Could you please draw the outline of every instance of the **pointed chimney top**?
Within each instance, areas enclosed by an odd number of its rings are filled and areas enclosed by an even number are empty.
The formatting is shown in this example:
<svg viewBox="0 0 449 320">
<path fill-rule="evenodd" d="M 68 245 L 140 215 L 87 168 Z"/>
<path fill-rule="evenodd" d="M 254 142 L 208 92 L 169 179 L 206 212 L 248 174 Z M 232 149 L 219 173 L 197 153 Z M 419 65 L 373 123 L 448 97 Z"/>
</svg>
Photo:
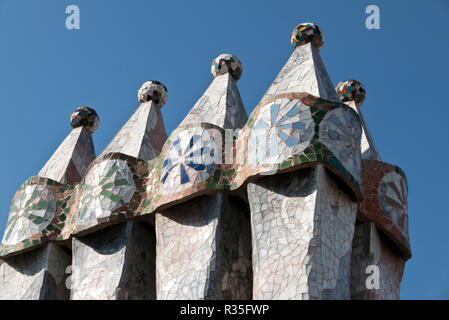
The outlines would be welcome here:
<svg viewBox="0 0 449 320">
<path fill-rule="evenodd" d="M 138 99 L 140 103 L 138 108 L 123 126 L 104 150 L 101 155 L 109 153 L 120 153 L 147 161 L 151 160 L 158 156 L 164 144 L 167 137 L 162 117 L 161 108 L 167 101 L 167 89 L 160 81 L 152 80 L 144 83 L 138 91 Z"/>
<path fill-rule="evenodd" d="M 305 92 L 315 96 L 330 100 L 339 101 L 334 85 L 329 76 L 319 53 L 319 49 L 323 44 L 323 35 L 321 29 L 316 25 L 312 23 L 304 23 L 297 25 L 293 31 L 291 41 L 292 45 L 295 49 L 289 59 L 265 94 L 261 101 L 263 101 L 273 95 L 277 95 L 292 92 Z"/>
<path fill-rule="evenodd" d="M 155 80 L 151 80 L 144 83 L 138 91 L 138 99 L 140 103 L 144 103 L 150 101 L 152 101 L 161 108 L 166 103 L 168 95 L 168 91 L 166 87 L 160 82 Z"/>
<path fill-rule="evenodd" d="M 312 43 L 317 49 L 321 48 L 324 42 L 324 35 L 322 31 L 319 26 L 310 22 L 302 23 L 296 26 L 293 30 L 291 37 L 291 43 L 294 48 L 308 43 Z"/>
<path fill-rule="evenodd" d="M 99 122 L 99 117 L 94 109 L 87 107 L 79 107 L 71 114 L 71 125 L 73 129 L 56 150 L 41 170 L 39 171 L 38 176 L 48 178 L 62 183 L 75 184 L 80 182 L 90 164 L 95 158 L 95 152 L 92 137 L 92 133 L 97 129 Z"/>
<path fill-rule="evenodd" d="M 364 101 L 365 100 L 366 92 L 362 84 L 358 80 L 349 79 L 341 82 L 337 85 L 336 90 L 340 101 L 344 103 L 353 109 L 358 113 L 362 126 L 361 148 L 362 154 L 362 159 L 381 160 L 380 154 L 376 147 L 373 139 L 371 135 L 366 122 L 360 108 Z"/>
<path fill-rule="evenodd" d="M 234 80 L 237 81 L 240 79 L 242 72 L 242 65 L 239 59 L 235 56 L 231 54 L 222 54 L 213 60 L 211 68 L 211 72 L 214 78 L 218 76 L 218 75 L 222 75 L 227 73 L 231 74 Z"/>
<path fill-rule="evenodd" d="M 75 129 L 79 127 L 86 127 L 92 134 L 98 127 L 99 123 L 99 119 L 98 115 L 94 109 L 85 106 L 77 108 L 72 114 L 71 117 L 71 126 L 74 130 Z"/>
<path fill-rule="evenodd" d="M 362 84 L 358 80 L 348 79 L 350 80 L 343 81 L 338 84 L 336 88 L 337 93 L 341 102 L 349 102 L 354 101 L 357 107 L 361 106 L 365 100 L 366 92 Z"/>
</svg>

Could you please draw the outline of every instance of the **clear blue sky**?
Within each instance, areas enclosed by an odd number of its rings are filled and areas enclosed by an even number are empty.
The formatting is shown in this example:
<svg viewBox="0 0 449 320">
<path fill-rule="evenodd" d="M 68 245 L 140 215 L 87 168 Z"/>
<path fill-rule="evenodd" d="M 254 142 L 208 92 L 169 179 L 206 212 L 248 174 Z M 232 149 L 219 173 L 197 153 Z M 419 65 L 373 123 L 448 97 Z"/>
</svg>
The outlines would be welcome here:
<svg viewBox="0 0 449 320">
<path fill-rule="evenodd" d="M 210 63 L 220 53 L 233 53 L 243 62 L 243 75 L 238 85 L 249 115 L 292 52 L 289 41 L 291 29 L 300 22 L 316 22 L 324 31 L 326 41 L 320 53 L 334 84 L 351 77 L 361 81 L 367 90 L 367 99 L 362 109 L 383 160 L 400 166 L 408 176 L 410 229 L 413 258 L 407 263 L 403 280 L 401 298 L 406 299 L 449 299 L 449 216 L 448 212 L 449 182 L 445 161 L 449 158 L 448 143 L 449 104 L 447 99 L 449 66 L 449 0 L 418 1 L 362 0 L 344 1 L 223 1 L 69 0 L 0 0 L 0 102 L 2 117 L 0 129 L 1 144 L 0 229 L 4 230 L 11 198 L 22 182 L 38 172 L 70 130 L 69 117 L 75 107 L 86 105 L 96 109 L 102 121 L 94 136 L 96 150 L 98 155 L 137 107 L 137 90 L 144 81 L 154 79 L 162 81 L 169 89 L 169 100 L 162 110 L 167 130 L 171 133 L 211 82 Z M 65 28 L 65 8 L 71 4 L 79 5 L 81 13 L 81 30 L 69 31 Z M 381 13 L 380 30 L 366 30 L 365 25 L 365 7 L 370 4 L 378 5 Z"/>
</svg>

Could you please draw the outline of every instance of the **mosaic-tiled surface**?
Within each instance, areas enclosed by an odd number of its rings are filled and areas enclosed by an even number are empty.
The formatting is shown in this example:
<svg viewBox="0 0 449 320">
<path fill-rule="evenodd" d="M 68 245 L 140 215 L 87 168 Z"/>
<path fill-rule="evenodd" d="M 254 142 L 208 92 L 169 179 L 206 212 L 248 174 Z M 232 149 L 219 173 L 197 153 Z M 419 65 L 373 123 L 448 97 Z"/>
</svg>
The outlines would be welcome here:
<svg viewBox="0 0 449 320">
<path fill-rule="evenodd" d="M 309 43 L 296 48 L 278 75 L 261 100 L 263 101 L 269 96 L 287 92 L 306 92 L 315 96 L 332 100 L 339 101 L 339 99 L 319 53 L 319 50 Z"/>
<path fill-rule="evenodd" d="M 400 168 L 384 162 L 373 160 L 363 160 L 363 172 L 362 174 L 365 197 L 364 201 L 360 203 L 359 210 L 361 216 L 370 220 L 394 242 L 402 252 L 406 259 L 411 257 L 410 243 L 408 229 L 408 213 L 407 209 L 408 205 L 407 199 L 408 187 L 405 175 Z"/>
<path fill-rule="evenodd" d="M 11 202 L 9 218 L 0 250 L 2 255 L 44 245 L 43 247 L 8 258 L 0 268 L 1 275 L 0 286 L 0 296 L 4 299 L 68 299 L 68 291 L 65 283 L 66 273 L 66 268 L 69 264 L 70 257 L 64 250 L 47 241 L 58 239 L 65 225 L 69 212 L 69 203 L 75 189 L 75 184 L 80 182 L 89 165 L 95 158 L 95 152 L 92 139 L 92 134 L 98 126 L 99 120 L 98 116 L 92 108 L 82 107 L 75 110 L 71 117 L 71 125 L 73 129 L 41 170 L 37 177 L 30 177 L 19 189 Z"/>
<path fill-rule="evenodd" d="M 359 117 L 354 113 L 348 112 L 343 109 L 336 109 L 326 114 L 326 115 L 320 125 L 320 141 L 333 152 L 342 163 L 345 168 L 360 182 L 361 177 L 361 153 L 360 146 L 362 129 L 360 123 Z"/>
<path fill-rule="evenodd" d="M 162 143 L 166 130 L 153 130 L 158 123 L 163 127 L 160 109 L 151 102 L 143 103 L 98 159 L 91 164 L 82 182 L 71 194 L 72 198 L 68 210 L 71 216 L 58 239 L 69 239 L 73 233 L 84 232 L 94 228 L 105 227 L 112 221 L 155 212 L 160 208 L 215 190 L 236 190 L 246 183 L 247 178 L 299 168 L 315 163 L 323 163 L 345 181 L 357 198 L 361 199 L 360 176 L 360 123 L 356 112 L 343 103 L 316 97 L 307 93 L 293 93 L 285 92 L 275 96 L 266 95 L 244 126 L 235 140 L 235 147 L 230 149 L 224 145 L 226 138 L 224 128 L 213 124 L 216 119 L 214 114 L 209 117 L 186 119 L 165 143 L 159 155 L 151 139 L 139 139 L 143 136 L 157 135 Z M 227 114 L 244 109 L 234 81 L 226 74 L 216 77 L 206 93 L 211 101 L 220 99 L 225 91 L 226 101 L 223 106 Z M 261 148 L 254 136 L 263 142 L 265 137 L 278 142 L 278 154 L 271 149 Z M 282 81 L 288 81 L 295 73 L 285 76 L 282 71 L 270 89 L 277 88 L 277 92 L 283 92 Z M 336 95 L 333 87 L 329 87 L 330 80 L 312 73 L 318 87 L 323 85 Z M 237 121 L 216 121 L 221 125 L 234 125 L 238 128 L 243 121 L 242 117 Z M 112 154 L 128 163 L 110 160 L 100 163 Z M 122 163 L 117 172 L 111 170 L 114 163 Z M 261 159 L 254 161 L 254 156 L 261 153 L 259 149 L 263 150 Z M 230 154 L 232 163 L 221 164 Z M 309 67 L 305 65 L 295 71 L 300 73 Z M 227 99 L 230 89 L 236 99 Z M 309 47 L 311 53 L 318 52 L 307 44 L 303 48 Z M 264 163 L 268 158 L 275 163 Z M 300 52 L 300 46 L 294 52 Z M 133 180 L 127 166 L 132 172 Z"/>
<path fill-rule="evenodd" d="M 165 130 L 160 109 L 167 101 L 167 88 L 157 81 L 150 81 L 143 84 L 138 93 L 138 97 L 141 104 L 138 109 L 100 156 L 91 166 L 82 183 L 79 194 L 80 200 L 70 225 L 66 229 L 68 237 L 71 231 L 80 235 L 93 230 L 100 224 L 110 225 L 135 214 L 145 190 L 142 179 L 147 179 L 148 173 L 144 160 L 150 160 L 158 155 L 167 136 Z M 155 299 L 155 242 L 154 227 L 136 222 L 128 222 L 107 229 L 91 233 L 84 237 L 73 238 L 74 263 L 73 261 L 74 273 L 71 299 L 98 299 L 102 300 L 119 299 Z M 111 270 L 110 265 L 118 267 Z"/>
<path fill-rule="evenodd" d="M 353 244 L 351 263 L 351 299 L 356 300 L 398 300 L 400 297 L 400 287 L 405 265 L 405 260 L 397 250 L 392 246 L 388 242 L 383 235 L 378 232 L 376 227 L 372 222 L 356 223 Z M 378 267 L 379 275 L 379 288 L 367 288 L 366 283 L 368 277 L 372 275 L 372 271 L 367 272 L 368 266 L 374 266 Z"/>
<path fill-rule="evenodd" d="M 284 98 L 279 98 L 261 108 L 259 116 L 255 123 L 254 127 L 255 131 L 254 138 L 257 142 L 256 164 L 275 163 L 281 163 L 289 158 L 292 154 L 300 154 L 310 144 L 315 132 L 315 123 L 312 118 L 311 111 L 309 107 L 299 100 L 292 100 Z"/>
<path fill-rule="evenodd" d="M 408 191 L 407 182 L 404 176 L 395 172 L 390 172 L 385 175 L 380 182 L 378 200 L 383 211 L 389 215 L 394 225 L 398 227 L 408 239 L 407 224 L 408 220 L 407 207 L 408 207 L 407 200 L 407 195 Z"/>
<path fill-rule="evenodd" d="M 246 124 L 247 116 L 235 81 L 227 68 L 220 69 L 223 74 L 216 75 L 211 84 L 178 127 L 172 134 L 167 142 L 159 159 L 154 161 L 154 167 L 159 168 L 160 172 L 150 176 L 147 185 L 147 193 L 152 195 L 152 200 L 143 204 L 148 206 L 143 212 L 149 212 L 157 207 L 159 200 L 171 202 L 197 192 L 204 191 L 216 184 L 216 188 L 229 188 L 229 186 L 219 186 L 218 179 L 220 171 L 216 170 L 225 158 L 223 144 L 225 140 L 224 129 L 239 129 Z M 232 177 L 232 171 L 227 174 L 228 179 Z M 227 180 L 227 184 L 231 184 L 231 180 Z"/>
<path fill-rule="evenodd" d="M 366 91 L 355 79 L 340 83 L 335 90 L 318 52 L 323 43 L 323 33 L 315 24 L 305 23 L 296 27 L 292 35 L 293 53 L 248 119 L 236 83 L 241 75 L 241 62 L 233 55 L 220 55 L 212 64 L 213 81 L 176 130 L 167 139 L 160 109 L 167 101 L 167 89 L 158 81 L 145 82 L 138 92 L 140 106 L 95 161 L 91 134 L 99 123 L 94 110 L 80 108 L 71 116 L 73 130 L 39 174 L 25 182 L 12 201 L 7 229 L 0 250 L 0 255 L 9 261 L 29 254 L 50 250 L 49 241 L 72 241 L 75 272 L 72 281 L 72 299 L 153 299 L 157 295 L 159 299 L 249 299 L 254 281 L 252 297 L 258 299 L 322 299 L 397 298 L 405 260 L 410 257 L 407 209 L 407 184 L 404 173 L 397 167 L 381 162 L 360 110 Z M 387 277 L 382 284 L 382 293 L 374 295 L 358 287 L 362 278 L 360 265 L 368 261 L 378 263 Z M 367 251 L 364 229 L 357 231 L 353 242 L 356 213 L 361 220 L 372 221 L 380 231 L 378 238 L 371 232 Z M 12 279 L 22 279 L 19 271 L 5 268 L 5 261 L 0 267 Z M 145 219 L 155 224 L 158 242 L 150 226 L 127 219 Z M 46 282 L 34 280 L 33 293 L 47 286 Z M 51 260 L 34 256 L 32 266 Z M 39 299 L 40 295 L 26 296 L 19 289 L 17 297 Z M 51 279 L 38 270 L 40 278 Z M 351 252 L 352 244 L 357 251 Z"/>
<path fill-rule="evenodd" d="M 294 28 L 292 32 L 291 39 L 291 43 L 294 48 L 301 46 L 305 44 L 310 43 L 317 48 L 321 48 L 324 42 L 324 35 L 321 30 L 319 26 L 318 26 L 313 23 L 301 23 Z"/>
<path fill-rule="evenodd" d="M 78 200 L 73 205 L 70 223 L 65 226 L 63 239 L 70 237 L 71 233 L 77 233 L 88 230 L 104 223 L 106 226 L 119 220 L 124 220 L 135 215 L 145 193 L 145 189 L 144 182 L 148 175 L 148 172 L 144 161 L 119 153 L 111 153 L 98 157 L 92 164 L 82 183 L 76 196 Z"/>
<path fill-rule="evenodd" d="M 361 150 L 362 155 L 362 159 L 381 160 L 380 155 L 376 147 L 360 108 L 363 103 L 365 99 L 366 92 L 361 83 L 355 80 L 348 80 L 339 83 L 336 88 L 337 93 L 341 101 L 343 102 L 356 111 L 358 115 L 362 125 Z"/>
<path fill-rule="evenodd" d="M 75 188 L 73 184 L 80 182 L 89 165 L 95 157 L 95 153 L 91 134 L 98 125 L 98 116 L 92 108 L 82 107 L 74 111 L 71 118 L 71 124 L 73 129 L 39 173 L 39 176 L 30 178 L 19 188 L 10 205 L 9 218 L 0 249 L 0 254 L 4 255 L 10 252 L 18 251 L 56 239 L 60 235 L 70 210 L 68 204 Z"/>
<path fill-rule="evenodd" d="M 99 123 L 99 118 L 95 110 L 91 108 L 87 107 L 79 107 L 72 113 L 71 118 L 71 125 L 73 129 L 80 127 L 84 127 L 88 129 L 93 133 L 98 127 Z"/>
<path fill-rule="evenodd" d="M 265 133 L 267 138 L 272 140 L 265 144 L 276 162 L 291 158 L 291 163 L 314 165 L 292 173 L 281 174 L 281 167 L 265 166 L 268 172 L 277 172 L 276 176 L 262 177 L 247 186 L 251 210 L 254 279 L 253 299 L 350 299 L 350 267 L 351 247 L 357 204 L 350 194 L 340 189 L 331 176 L 319 162 L 323 163 L 345 181 L 355 181 L 360 187 L 361 177 L 361 159 L 360 150 L 361 126 L 357 114 L 345 106 L 336 104 L 338 97 L 322 62 L 318 51 L 322 44 L 321 32 L 318 27 L 300 25 L 293 31 L 292 44 L 296 49 L 249 119 L 255 119 L 253 129 L 265 127 L 269 119 L 273 123 Z M 297 94 L 292 92 L 306 92 L 316 96 Z M 290 121 L 292 126 L 283 126 Z M 267 155 L 262 147 L 262 156 Z M 280 112 L 282 105 L 286 112 Z M 251 138 L 248 146 L 252 146 Z"/>
<path fill-rule="evenodd" d="M 214 77 L 228 73 L 232 76 L 235 81 L 239 80 L 242 74 L 242 65 L 239 59 L 235 56 L 231 54 L 222 54 L 213 60 L 211 67 L 211 72 Z"/>
<path fill-rule="evenodd" d="M 218 166 L 213 157 L 214 152 L 220 151 L 213 141 L 213 136 L 209 139 L 209 143 L 206 143 L 204 138 L 207 134 L 207 129 L 200 127 L 193 127 L 181 131 L 178 136 L 172 135 L 172 142 L 165 155 L 161 173 L 161 191 L 165 193 L 174 193 L 188 190 L 192 187 L 204 181 L 212 175 Z M 207 155 L 212 160 L 208 163 L 204 161 Z M 216 134 L 216 131 L 211 131 L 212 134 Z M 221 134 L 218 138 L 221 139 Z"/>
<path fill-rule="evenodd" d="M 345 102 L 354 101 L 357 106 L 361 106 L 365 100 L 366 92 L 362 84 L 356 80 L 350 79 L 339 83 L 336 88 L 337 93 L 340 99 L 340 101 Z"/>
<path fill-rule="evenodd" d="M 254 281 L 253 286 L 253 299 L 349 299 L 350 261 L 352 239 L 357 208 L 357 204 L 344 193 L 322 165 L 319 165 L 291 173 L 262 178 L 253 183 L 248 184 L 248 193 L 251 209 L 251 215 Z"/>
<path fill-rule="evenodd" d="M 9 216 L 4 235 L 0 249 L 0 255 L 4 256 L 9 253 L 23 250 L 34 246 L 38 246 L 50 240 L 55 240 L 61 232 L 67 218 L 68 210 L 67 206 L 71 196 L 74 186 L 63 185 L 53 180 L 39 177 L 30 177 L 19 189 L 16 193 L 11 203 Z"/>
<path fill-rule="evenodd" d="M 155 220 L 157 235 L 157 299 L 251 299 L 250 232 L 248 214 L 238 198 L 218 193 L 214 195 L 198 197 L 157 213 Z M 247 118 L 234 77 L 237 72 L 241 73 L 241 65 L 236 69 L 234 63 L 238 59 L 222 55 L 215 60 L 211 70 L 215 78 L 207 90 L 190 111 L 179 127 L 170 137 L 162 166 L 160 192 L 164 194 L 173 194 L 190 191 L 193 187 L 207 189 L 206 180 L 216 179 L 212 175 L 217 172 L 218 164 L 222 163 L 224 129 L 238 129 L 245 125 Z"/>
<path fill-rule="evenodd" d="M 71 300 L 120 300 L 155 299 L 155 240 L 154 227 L 145 225 L 146 223 L 129 222 L 108 228 L 81 238 L 73 238 L 72 246 L 73 254 L 71 284 Z"/>
<path fill-rule="evenodd" d="M 18 243 L 36 233 L 40 233 L 50 225 L 56 213 L 56 199 L 53 191 L 44 184 L 32 184 L 30 183 L 22 186 L 22 187 L 13 201 L 10 208 L 10 217 L 7 224 L 2 242 L 7 245 Z"/>
<path fill-rule="evenodd" d="M 160 82 L 155 80 L 151 80 L 144 83 L 138 91 L 138 101 L 141 103 L 153 101 L 156 106 L 162 107 L 166 103 L 168 96 L 168 91 L 166 87 Z"/>
<path fill-rule="evenodd" d="M 142 103 L 132 116 L 120 130 L 101 155 L 105 155 L 112 152 L 118 152 L 147 161 L 153 159 L 158 156 L 167 137 L 160 110 L 160 106 L 151 101 Z"/>
<path fill-rule="evenodd" d="M 352 109 L 341 103 L 318 99 L 310 95 L 296 94 L 290 94 L 272 98 L 260 104 L 242 131 L 236 142 L 236 150 L 243 146 L 242 158 L 236 157 L 237 165 L 217 165 L 213 173 L 208 169 L 216 164 L 200 163 L 194 159 L 209 154 L 208 158 L 215 158 L 217 154 L 210 155 L 210 144 L 213 139 L 214 150 L 226 150 L 220 144 L 225 138 L 204 139 L 200 140 L 195 136 L 216 136 L 222 134 L 220 128 L 215 128 L 204 124 L 200 127 L 179 128 L 166 143 L 161 154 L 152 164 L 156 169 L 156 173 L 151 173 L 146 181 L 147 191 L 144 213 L 151 213 L 158 207 L 213 189 L 233 190 L 238 188 L 245 182 L 248 177 L 256 176 L 267 171 L 282 171 L 294 167 L 300 167 L 315 162 L 320 162 L 324 163 L 344 179 L 359 198 L 361 195 L 359 181 L 360 156 L 355 154 L 360 146 L 360 123 L 356 121 L 357 115 Z M 269 103 L 275 102 L 279 98 L 285 98 L 298 108 L 308 106 L 315 125 L 313 138 L 307 147 L 300 153 L 300 147 L 285 144 L 285 150 L 281 150 L 286 160 L 280 163 L 257 165 L 253 158 L 257 153 L 257 145 L 255 139 L 250 138 L 253 133 L 257 135 L 260 129 L 254 128 L 254 124 L 258 122 L 260 109 Z M 342 154 L 336 155 L 319 140 L 321 130 L 327 130 L 332 125 L 323 120 L 328 111 L 342 109 L 335 117 L 341 117 L 340 134 L 334 137 L 336 142 L 341 140 L 352 153 L 344 153 L 344 158 L 339 159 Z M 352 121 L 344 118 L 345 113 L 350 113 L 347 117 Z M 223 154 L 220 159 L 225 159 L 227 154 Z M 327 144 L 332 148 L 332 141 Z M 355 136 L 342 136 L 346 134 Z M 264 119 L 262 114 L 259 119 Z M 303 142 L 298 140 L 298 144 Z"/>
<path fill-rule="evenodd" d="M 86 176 L 84 182 L 79 209 L 79 215 L 77 223 L 81 225 L 89 224 L 93 222 L 101 221 L 102 218 L 109 217 L 114 210 L 127 204 L 132 198 L 136 190 L 131 170 L 126 161 L 119 159 L 112 159 L 110 160 L 105 160 L 93 166 Z"/>
<path fill-rule="evenodd" d="M 20 255 L 8 258 L 0 264 L 0 300 L 37 300 L 41 299 L 60 300 L 64 300 L 68 298 L 68 291 L 66 287 L 66 269 L 70 262 L 70 257 L 63 249 L 52 243 L 46 246 Z"/>
<path fill-rule="evenodd" d="M 251 246 L 249 221 L 241 205 L 235 204 L 237 200 L 218 192 L 215 196 L 203 196 L 182 204 L 170 208 L 156 215 L 157 257 L 156 263 L 157 299 L 161 300 L 174 299 L 251 299 Z"/>
<path fill-rule="evenodd" d="M 248 126 L 244 128 L 237 144 L 249 146 L 245 149 L 246 162 L 252 169 L 257 162 L 254 158 L 261 152 L 257 147 L 257 138 L 262 132 L 270 136 L 272 131 L 279 132 L 285 129 L 284 123 L 292 122 L 291 136 L 282 135 L 278 138 L 283 141 L 278 144 L 278 159 L 283 162 L 267 163 L 246 174 L 249 176 L 267 171 L 281 171 L 285 168 L 298 167 L 315 162 L 323 162 L 338 173 L 351 187 L 356 194 L 360 196 L 359 184 L 361 180 L 360 175 L 360 125 L 357 114 L 350 108 L 341 103 L 315 97 L 307 94 L 287 93 L 271 97 L 261 102 L 252 114 L 248 123 L 251 130 L 247 135 L 245 131 Z M 257 127 L 261 121 L 267 126 L 269 118 L 278 117 L 278 105 L 285 105 L 286 115 L 281 115 L 280 126 L 274 121 L 274 126 L 265 129 Z M 272 115 L 260 112 L 267 109 L 266 104 L 270 109 Z M 338 148 L 343 145 L 349 152 L 341 152 Z M 333 133 L 337 130 L 338 134 Z"/>
<path fill-rule="evenodd" d="M 79 127 L 72 130 L 71 132 L 61 144 L 52 156 L 40 171 L 37 176 L 49 178 L 58 182 L 72 184 L 79 183 L 84 175 L 89 165 L 95 158 L 95 152 L 91 133 L 88 128 L 83 127 Z"/>
<path fill-rule="evenodd" d="M 179 127 L 194 123 L 208 123 L 225 129 L 232 128 L 243 128 L 248 118 L 241 99 L 237 84 L 229 74 L 224 74 L 215 77 L 211 84 L 189 112 L 185 119 L 181 123 Z"/>
<path fill-rule="evenodd" d="M 346 103 L 358 112 L 359 117 L 362 124 L 361 147 L 360 145 L 362 159 L 375 160 L 381 160 L 381 158 L 377 148 L 371 135 L 365 120 L 361 112 L 359 107 L 355 106 L 355 103 Z"/>
</svg>

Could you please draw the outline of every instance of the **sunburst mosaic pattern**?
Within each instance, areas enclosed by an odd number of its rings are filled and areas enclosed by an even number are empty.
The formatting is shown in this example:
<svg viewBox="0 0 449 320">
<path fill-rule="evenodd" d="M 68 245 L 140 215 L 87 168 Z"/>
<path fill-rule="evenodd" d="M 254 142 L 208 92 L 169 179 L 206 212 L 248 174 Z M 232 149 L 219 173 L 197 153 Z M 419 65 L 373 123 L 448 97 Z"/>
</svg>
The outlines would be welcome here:
<svg viewBox="0 0 449 320">
<path fill-rule="evenodd" d="M 207 179 L 214 171 L 219 163 L 215 159 L 218 149 L 214 142 L 208 136 L 203 134 L 204 130 L 192 129 L 180 132 L 170 145 L 163 162 L 161 173 L 161 181 L 163 185 L 163 190 L 172 192 L 185 185 L 190 186 Z"/>
<path fill-rule="evenodd" d="M 383 177 L 379 185 L 379 201 L 383 210 L 390 215 L 392 222 L 403 232 L 408 232 L 407 196 L 408 192 L 407 184 L 404 177 L 395 172 L 390 172 Z"/>
<path fill-rule="evenodd" d="M 325 116 L 320 126 L 320 139 L 338 158 L 349 172 L 354 176 L 360 180 L 361 178 L 361 152 L 360 147 L 362 130 L 359 119 L 350 111 L 339 108 L 331 111 Z"/>
<path fill-rule="evenodd" d="M 375 160 L 362 159 L 363 166 L 362 177 L 364 195 L 364 199 L 359 205 L 359 214 L 366 219 L 375 223 L 389 238 L 395 242 L 405 256 L 411 258 L 410 242 L 408 228 L 408 204 L 407 200 L 408 192 L 408 187 L 406 177 L 404 173 L 399 167 L 383 162 Z"/>
<path fill-rule="evenodd" d="M 250 146 L 254 151 L 256 158 L 255 165 L 271 163 L 277 163 L 282 162 L 293 154 L 297 154 L 304 150 L 308 145 L 314 134 L 314 124 L 309 107 L 305 105 L 299 100 L 280 99 L 263 107 L 253 128 L 252 135 L 250 139 Z"/>
</svg>

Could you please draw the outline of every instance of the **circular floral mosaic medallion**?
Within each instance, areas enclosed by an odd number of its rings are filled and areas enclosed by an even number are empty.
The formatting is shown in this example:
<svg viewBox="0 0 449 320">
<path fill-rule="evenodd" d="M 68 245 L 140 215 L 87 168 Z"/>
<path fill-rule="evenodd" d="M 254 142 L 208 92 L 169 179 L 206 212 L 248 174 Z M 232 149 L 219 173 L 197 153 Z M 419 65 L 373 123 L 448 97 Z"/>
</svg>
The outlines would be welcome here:
<svg viewBox="0 0 449 320">
<path fill-rule="evenodd" d="M 389 215 L 394 225 L 396 225 L 401 232 L 408 235 L 407 207 L 408 207 L 407 199 L 408 189 L 406 180 L 399 174 L 395 172 L 390 172 L 383 177 L 379 185 L 379 200 L 382 210 Z"/>
<path fill-rule="evenodd" d="M 354 178 L 355 180 L 360 181 L 361 179 L 361 152 L 360 148 L 362 129 L 359 119 L 350 110 L 346 110 L 342 108 L 337 108 L 327 113 L 320 124 L 320 140 L 337 158 Z"/>
<path fill-rule="evenodd" d="M 191 128 L 181 132 L 169 140 L 173 141 L 166 152 L 162 168 L 161 177 L 161 181 L 163 185 L 163 189 L 170 193 L 179 191 L 186 186 L 190 186 L 205 180 L 214 172 L 219 162 L 215 159 L 219 152 L 221 157 L 221 149 L 216 146 L 211 136 L 202 129 L 195 128 Z"/>
<path fill-rule="evenodd" d="M 55 216 L 56 210 L 56 201 L 53 192 L 48 189 L 46 185 L 34 184 L 27 184 L 22 187 L 17 196 L 12 202 L 10 207 L 9 218 L 6 227 L 2 244 L 7 245 L 11 245 L 16 244 L 36 234 L 41 232 L 48 227 Z"/>
<path fill-rule="evenodd" d="M 79 212 L 79 224 L 83 225 L 88 224 L 96 224 L 96 219 L 108 217 L 116 209 L 128 203 L 132 198 L 136 190 L 132 173 L 126 161 L 117 159 L 108 159 L 98 164 L 90 169 L 85 178 L 84 184 L 82 188 L 81 202 Z"/>
<path fill-rule="evenodd" d="M 275 164 L 280 163 L 296 154 L 301 153 L 309 144 L 314 134 L 314 130 L 315 124 L 311 115 L 310 108 L 297 99 L 292 100 L 284 99 L 277 99 L 276 101 L 262 107 L 253 127 L 249 141 L 249 145 L 250 163 L 254 160 L 256 165 L 271 164 Z"/>
</svg>

